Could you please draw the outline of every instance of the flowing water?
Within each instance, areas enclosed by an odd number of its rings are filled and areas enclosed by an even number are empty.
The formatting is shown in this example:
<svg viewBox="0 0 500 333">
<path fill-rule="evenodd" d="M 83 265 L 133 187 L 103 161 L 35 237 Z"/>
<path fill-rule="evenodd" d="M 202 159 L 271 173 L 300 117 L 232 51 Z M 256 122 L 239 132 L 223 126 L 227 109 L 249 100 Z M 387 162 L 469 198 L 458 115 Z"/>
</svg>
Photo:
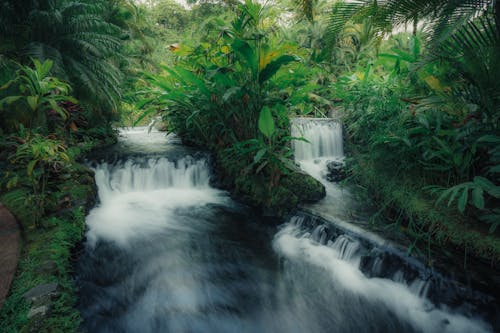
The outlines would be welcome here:
<svg viewBox="0 0 500 333">
<path fill-rule="evenodd" d="M 343 138 L 342 127 L 341 123 L 327 118 L 318 118 L 314 119 L 306 118 L 295 118 L 292 122 L 291 132 L 293 137 L 304 137 L 308 142 L 295 140 L 294 144 L 295 160 L 303 170 L 320 181 L 326 187 L 326 198 L 318 203 L 306 207 L 316 212 L 321 212 L 326 216 L 352 222 L 356 222 L 364 219 L 360 216 L 364 210 L 363 205 L 354 200 L 350 192 L 338 184 L 330 182 L 326 179 L 327 173 L 327 166 L 331 161 L 342 163 L 344 162 Z"/>
<path fill-rule="evenodd" d="M 425 279 L 406 270 L 395 268 L 388 275 L 384 261 L 368 260 L 366 254 L 378 251 L 376 247 L 348 233 L 332 229 L 322 223 L 314 223 L 304 215 L 294 216 L 280 226 L 232 200 L 227 193 L 211 187 L 207 156 L 182 147 L 174 137 L 167 138 L 156 132 L 149 133 L 143 128 L 123 132 L 124 136 L 108 157 L 101 155 L 91 164 L 95 170 L 100 202 L 88 215 L 85 249 L 76 267 L 80 291 L 79 308 L 84 319 L 83 328 L 90 332 L 256 332 L 301 332 L 492 332 L 493 328 L 469 307 L 451 307 L 425 297 L 429 287 Z"/>
</svg>

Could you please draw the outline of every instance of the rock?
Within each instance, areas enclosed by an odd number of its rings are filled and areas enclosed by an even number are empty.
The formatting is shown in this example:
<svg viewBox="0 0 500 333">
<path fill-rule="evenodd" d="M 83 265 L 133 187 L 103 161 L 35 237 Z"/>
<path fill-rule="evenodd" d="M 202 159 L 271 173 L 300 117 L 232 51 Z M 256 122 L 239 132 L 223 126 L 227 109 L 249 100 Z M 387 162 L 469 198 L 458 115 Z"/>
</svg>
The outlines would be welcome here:
<svg viewBox="0 0 500 333">
<path fill-rule="evenodd" d="M 48 260 L 41 264 L 36 268 L 36 272 L 39 273 L 51 275 L 54 275 L 58 273 L 58 269 L 57 265 L 54 261 L 50 260 Z"/>
<path fill-rule="evenodd" d="M 28 319 L 30 319 L 34 317 L 44 317 L 48 315 L 50 313 L 51 309 L 51 305 L 49 304 L 45 305 L 43 305 L 36 307 L 31 308 L 29 312 L 28 313 Z"/>
<path fill-rule="evenodd" d="M 24 299 L 35 306 L 42 305 L 47 305 L 51 300 L 59 295 L 58 291 L 59 287 L 58 283 L 49 283 L 45 284 L 41 284 L 31 289 L 23 295 Z"/>
<path fill-rule="evenodd" d="M 342 180 L 346 178 L 345 167 L 344 163 L 337 161 L 331 161 L 327 163 L 327 172 L 326 179 L 331 182 L 337 182 Z"/>
</svg>

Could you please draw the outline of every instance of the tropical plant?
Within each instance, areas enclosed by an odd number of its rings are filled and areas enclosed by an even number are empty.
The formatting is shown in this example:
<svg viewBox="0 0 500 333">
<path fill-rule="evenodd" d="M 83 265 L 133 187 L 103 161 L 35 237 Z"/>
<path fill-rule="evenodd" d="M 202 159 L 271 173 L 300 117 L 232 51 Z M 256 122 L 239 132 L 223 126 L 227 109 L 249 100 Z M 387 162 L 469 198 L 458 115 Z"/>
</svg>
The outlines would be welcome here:
<svg viewBox="0 0 500 333">
<path fill-rule="evenodd" d="M 148 75 L 148 80 L 159 89 L 152 97 L 141 102 L 140 106 L 148 105 L 158 100 L 167 102 L 167 115 L 171 128 L 186 138 L 204 145 L 213 144 L 227 146 L 235 142 L 254 138 L 258 135 L 257 122 L 260 111 L 265 104 L 272 105 L 276 103 L 266 88 L 270 87 L 270 81 L 282 66 L 298 60 L 295 56 L 287 54 L 288 47 L 277 48 L 268 43 L 264 20 L 264 7 L 249 1 L 240 7 L 240 15 L 231 23 L 231 27 L 222 26 L 219 34 L 212 43 L 203 43 L 190 50 L 178 66 L 162 67 L 168 75 Z M 182 46 L 174 52 L 181 54 L 185 53 L 186 46 Z"/>
<path fill-rule="evenodd" d="M 70 86 L 56 78 L 48 75 L 51 69 L 53 64 L 52 60 L 47 60 L 42 63 L 37 59 L 33 59 L 33 68 L 26 66 L 18 65 L 18 69 L 14 78 L 4 84 L 0 88 L 0 94 L 5 96 L 0 101 L 0 112 L 3 112 L 2 119 L 6 122 L 10 122 L 11 126 L 18 126 L 21 124 L 30 129 L 36 129 L 47 132 L 48 128 L 48 117 L 57 115 L 60 120 L 66 120 L 69 114 L 60 104 L 64 102 L 78 103 L 73 97 L 69 96 L 70 90 Z M 1 127 L 9 128 L 9 124 L 5 124 Z"/>
<path fill-rule="evenodd" d="M 18 169 L 25 168 L 24 172 L 14 172 L 12 177 L 6 179 L 6 189 L 11 190 L 17 188 L 27 187 L 29 190 L 25 195 L 25 199 L 33 209 L 32 214 L 32 222 L 37 226 L 45 213 L 47 204 L 49 181 L 69 167 L 70 163 L 70 159 L 66 152 L 66 147 L 61 141 L 41 136 L 37 134 L 32 134 L 26 133 L 26 137 L 20 139 L 24 142 L 16 146 L 15 152 L 9 156 L 11 168 Z M 6 173 L 7 177 L 11 173 Z"/>
<path fill-rule="evenodd" d="M 10 0 L 3 0 L 0 4 L 0 38 L 2 42 L 1 53 L 9 58 L 25 61 L 30 58 L 36 58 L 41 60 L 50 59 L 54 63 L 51 70 L 51 74 L 70 83 L 74 88 L 76 97 L 102 111 L 110 112 L 116 108 L 116 102 L 120 94 L 121 73 L 117 65 L 117 60 L 120 56 L 122 44 L 122 30 L 104 17 L 107 2 L 102 0 L 96 1 L 79 0 L 75 1 L 64 0 L 60 1 L 40 1 L 28 0 L 24 1 Z"/>
</svg>

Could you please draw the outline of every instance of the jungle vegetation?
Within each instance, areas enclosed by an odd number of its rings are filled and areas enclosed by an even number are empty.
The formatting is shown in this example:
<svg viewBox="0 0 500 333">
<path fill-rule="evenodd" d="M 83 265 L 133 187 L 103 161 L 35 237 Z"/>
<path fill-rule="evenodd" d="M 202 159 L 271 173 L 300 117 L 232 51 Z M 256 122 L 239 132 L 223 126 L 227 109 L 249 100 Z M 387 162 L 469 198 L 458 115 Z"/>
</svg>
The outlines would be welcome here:
<svg viewBox="0 0 500 333">
<path fill-rule="evenodd" d="M 346 129 L 349 177 L 344 183 L 355 186 L 359 194 L 379 207 L 372 223 L 383 223 L 409 234 L 415 241 L 412 249 L 430 257 L 448 246 L 498 264 L 500 257 L 500 80 L 500 0 L 372 0 L 340 1 L 328 0 L 232 1 L 190 1 L 186 6 L 171 0 L 1 0 L 0 5 L 0 157 L 2 201 L 19 213 L 21 223 L 42 231 L 52 224 L 49 216 L 60 208 L 54 202 L 64 203 L 59 185 L 77 168 L 77 157 L 97 144 L 115 136 L 113 126 L 144 124 L 161 117 L 164 126 L 182 137 L 185 142 L 211 149 L 231 169 L 231 163 L 240 163 L 229 173 L 258 176 L 267 186 L 271 201 L 279 192 L 283 177 L 296 169 L 290 143 L 301 138 L 290 137 L 290 117 L 340 117 Z"/>
</svg>

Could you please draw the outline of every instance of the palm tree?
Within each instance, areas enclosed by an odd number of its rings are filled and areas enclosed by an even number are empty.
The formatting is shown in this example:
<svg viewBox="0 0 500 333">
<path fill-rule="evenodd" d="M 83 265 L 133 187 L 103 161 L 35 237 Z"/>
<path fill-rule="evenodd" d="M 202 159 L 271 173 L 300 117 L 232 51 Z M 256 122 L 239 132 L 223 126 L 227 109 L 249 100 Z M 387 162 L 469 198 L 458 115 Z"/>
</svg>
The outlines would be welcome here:
<svg viewBox="0 0 500 333">
<path fill-rule="evenodd" d="M 55 62 L 51 74 L 69 82 L 74 88 L 75 95 L 82 101 L 108 114 L 115 109 L 120 93 L 121 72 L 118 67 L 122 45 L 123 30 L 106 20 L 103 15 L 106 1 L 68 0 L 1 0 L 0 5 L 0 52 L 4 59 L 11 58 L 25 62 L 32 58 L 36 58 L 42 60 L 49 59 Z"/>
</svg>

